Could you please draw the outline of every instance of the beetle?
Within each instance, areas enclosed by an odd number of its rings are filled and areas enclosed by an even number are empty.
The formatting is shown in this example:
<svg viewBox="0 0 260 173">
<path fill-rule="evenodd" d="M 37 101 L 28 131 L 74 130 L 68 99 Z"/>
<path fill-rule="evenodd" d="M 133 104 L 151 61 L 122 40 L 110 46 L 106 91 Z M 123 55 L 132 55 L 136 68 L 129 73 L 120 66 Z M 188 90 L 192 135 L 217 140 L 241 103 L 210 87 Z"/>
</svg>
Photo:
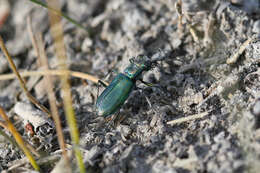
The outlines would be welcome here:
<svg viewBox="0 0 260 173">
<path fill-rule="evenodd" d="M 136 58 L 132 58 L 128 61 L 131 63 L 126 67 L 122 73 L 117 74 L 110 84 L 108 86 L 103 83 L 105 82 L 99 81 L 102 85 L 106 87 L 105 89 L 97 99 L 96 103 L 96 107 L 98 116 L 102 116 L 106 118 L 108 118 L 119 110 L 124 103 L 126 101 L 130 94 L 136 86 L 136 81 L 138 80 L 145 84 L 149 86 L 153 85 L 140 79 L 143 72 L 151 70 L 157 63 L 158 60 L 162 60 L 163 57 L 166 57 L 164 52 L 160 51 L 159 54 L 155 54 L 150 60 L 147 56 L 141 55 L 137 56 Z"/>
</svg>

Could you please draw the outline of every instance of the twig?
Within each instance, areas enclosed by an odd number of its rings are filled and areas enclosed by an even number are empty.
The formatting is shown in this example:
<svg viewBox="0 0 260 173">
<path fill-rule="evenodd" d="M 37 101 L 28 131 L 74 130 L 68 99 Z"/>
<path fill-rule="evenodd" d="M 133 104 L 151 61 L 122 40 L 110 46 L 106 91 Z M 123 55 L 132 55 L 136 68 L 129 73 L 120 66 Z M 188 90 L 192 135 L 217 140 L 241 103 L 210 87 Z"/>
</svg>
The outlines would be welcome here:
<svg viewBox="0 0 260 173">
<path fill-rule="evenodd" d="M 166 123 L 170 125 L 179 124 L 185 122 L 194 120 L 202 118 L 206 116 L 206 114 L 207 116 L 209 112 L 202 112 L 204 113 L 195 114 L 190 116 L 177 119 L 175 120 L 169 121 Z"/>
<path fill-rule="evenodd" d="M 227 59 L 226 63 L 228 64 L 232 64 L 236 63 L 238 59 L 245 50 L 248 45 L 253 41 L 255 40 L 255 37 L 251 37 L 253 38 L 250 38 L 243 43 L 240 47 L 238 51 L 234 52 L 236 53 L 234 54 L 229 58 Z"/>
<path fill-rule="evenodd" d="M 215 16 L 214 16 L 215 14 L 211 12 L 209 15 L 207 23 L 204 26 L 204 41 L 203 39 L 204 46 L 208 46 L 213 44 L 213 38 L 212 40 L 214 32 L 215 20 Z"/>
<path fill-rule="evenodd" d="M 181 33 L 183 32 L 182 21 L 183 14 L 182 13 L 182 0 L 178 0 L 175 4 L 175 8 L 178 15 L 178 28 Z"/>
<path fill-rule="evenodd" d="M 191 18 L 185 13 L 187 12 L 183 12 L 182 7 L 182 0 L 178 0 L 175 4 L 175 8 L 178 15 L 178 30 L 181 35 L 183 35 L 183 25 L 182 21 L 183 17 L 187 20 L 187 25 L 190 33 L 193 38 L 193 39 L 195 42 L 199 42 L 199 37 L 197 32 L 195 28 L 192 24 Z"/>
</svg>

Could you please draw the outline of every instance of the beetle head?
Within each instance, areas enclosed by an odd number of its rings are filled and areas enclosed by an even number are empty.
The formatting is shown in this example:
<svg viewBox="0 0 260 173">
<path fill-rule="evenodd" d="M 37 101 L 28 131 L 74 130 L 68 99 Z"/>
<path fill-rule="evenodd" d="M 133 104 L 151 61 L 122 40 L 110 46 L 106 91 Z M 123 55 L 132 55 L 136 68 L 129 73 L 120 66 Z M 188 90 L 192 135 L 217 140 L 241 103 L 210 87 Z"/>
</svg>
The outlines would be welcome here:
<svg viewBox="0 0 260 173">
<path fill-rule="evenodd" d="M 135 79 L 142 74 L 143 71 L 147 71 L 151 69 L 153 64 L 148 57 L 143 55 L 140 55 L 135 58 L 132 58 L 128 61 L 130 61 L 130 65 L 124 70 L 124 72 L 129 78 L 134 79 Z"/>
</svg>

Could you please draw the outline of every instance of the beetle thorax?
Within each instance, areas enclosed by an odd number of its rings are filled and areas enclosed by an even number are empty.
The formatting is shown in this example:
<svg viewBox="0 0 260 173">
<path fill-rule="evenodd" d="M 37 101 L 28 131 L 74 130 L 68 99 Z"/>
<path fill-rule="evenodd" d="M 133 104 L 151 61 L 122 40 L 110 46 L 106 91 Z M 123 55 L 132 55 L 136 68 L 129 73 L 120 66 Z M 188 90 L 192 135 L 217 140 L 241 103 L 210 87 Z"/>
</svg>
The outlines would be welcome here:
<svg viewBox="0 0 260 173">
<path fill-rule="evenodd" d="M 124 71 L 124 74 L 131 79 L 133 79 L 133 80 L 138 78 L 142 73 L 142 72 L 146 70 L 146 67 L 142 64 L 131 63 Z"/>
</svg>

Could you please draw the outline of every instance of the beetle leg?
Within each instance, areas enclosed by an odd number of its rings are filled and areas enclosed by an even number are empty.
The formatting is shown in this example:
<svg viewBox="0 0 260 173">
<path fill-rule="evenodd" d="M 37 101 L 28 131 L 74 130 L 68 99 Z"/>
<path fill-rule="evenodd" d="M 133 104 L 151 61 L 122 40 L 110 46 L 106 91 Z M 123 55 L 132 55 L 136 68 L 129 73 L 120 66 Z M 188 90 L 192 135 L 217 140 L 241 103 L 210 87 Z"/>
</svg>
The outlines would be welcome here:
<svg viewBox="0 0 260 173">
<path fill-rule="evenodd" d="M 152 105 L 150 100 L 141 90 L 141 94 L 143 94 L 150 108 L 155 112 L 157 111 L 152 107 Z"/>
<path fill-rule="evenodd" d="M 154 108 L 151 103 L 150 99 L 143 93 L 143 89 L 141 88 L 136 87 L 140 92 L 143 96 L 144 95 L 145 98 L 149 106 L 153 111 L 154 113 L 158 113 L 159 112 L 155 109 Z"/>
<path fill-rule="evenodd" d="M 112 72 L 113 76 L 115 72 L 115 75 L 119 74 L 118 70 L 112 69 L 111 71 L 107 72 L 107 73 L 104 77 L 103 79 L 106 80 L 110 78 Z M 100 80 L 97 82 L 102 83 L 102 85 L 106 87 L 108 86 L 105 84 L 106 83 Z M 107 86 L 105 86 L 105 85 L 106 85 Z"/>
<path fill-rule="evenodd" d="M 102 80 L 98 80 L 98 94 L 96 95 L 99 95 L 99 86 L 101 85 L 106 88 L 108 85 L 109 84 L 105 84 L 107 83 Z M 112 70 L 113 73 L 117 73 L 118 75 L 118 71 L 114 70 Z M 106 79 L 110 73 L 107 73 L 105 76 Z"/>
<path fill-rule="evenodd" d="M 153 87 L 160 90 L 161 91 L 163 91 L 163 89 L 160 85 L 151 83 L 144 81 L 141 79 L 139 79 L 140 81 L 141 82 L 145 85 L 149 87 Z M 142 88 L 136 87 L 136 89 L 138 89 L 142 90 Z"/>
<path fill-rule="evenodd" d="M 121 121 L 118 122 L 118 119 L 120 120 L 122 120 L 118 118 L 120 117 L 119 112 L 120 114 L 120 110 L 119 109 L 116 113 L 111 116 L 110 116 L 106 118 L 106 123 L 107 121 L 109 125 L 113 127 L 116 127 L 118 124 L 119 126 L 119 124 Z"/>
<path fill-rule="evenodd" d="M 139 79 L 143 84 L 147 86 L 152 87 L 154 86 L 154 84 L 144 81 L 141 79 Z"/>
<path fill-rule="evenodd" d="M 107 84 L 104 84 L 106 83 L 101 80 L 98 80 L 98 84 L 100 84 L 104 87 L 107 87 Z"/>
<path fill-rule="evenodd" d="M 154 110 L 152 106 L 151 102 L 148 98 L 148 97 L 144 95 L 145 98 L 148 104 L 151 108 L 152 109 Z"/>
<path fill-rule="evenodd" d="M 125 121 L 126 116 L 121 114 L 119 114 L 115 117 L 114 122 L 115 122 L 115 126 L 116 128 L 119 124 L 120 126 L 120 124 L 124 119 Z"/>
<path fill-rule="evenodd" d="M 107 86 L 102 80 L 98 80 L 97 92 L 97 96 L 98 98 L 99 94 L 99 88 L 101 84 L 103 87 L 107 87 Z M 97 99 L 96 97 L 96 101 Z"/>
</svg>

